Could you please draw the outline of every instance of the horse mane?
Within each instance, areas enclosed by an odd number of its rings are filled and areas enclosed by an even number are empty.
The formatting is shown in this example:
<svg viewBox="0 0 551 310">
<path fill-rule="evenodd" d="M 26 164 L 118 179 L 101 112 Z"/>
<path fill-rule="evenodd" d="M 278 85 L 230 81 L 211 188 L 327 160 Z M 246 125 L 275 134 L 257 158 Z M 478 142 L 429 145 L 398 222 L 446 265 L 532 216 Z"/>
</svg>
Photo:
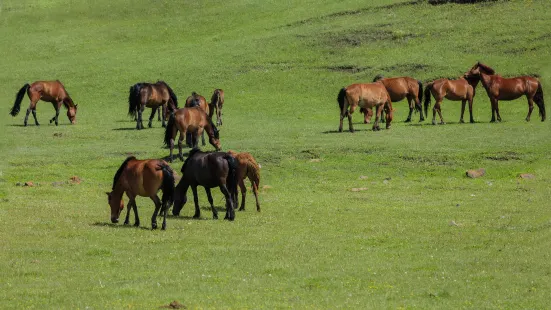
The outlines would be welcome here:
<svg viewBox="0 0 551 310">
<path fill-rule="evenodd" d="M 167 83 L 161 80 L 159 80 L 155 83 L 158 84 L 165 85 L 169 93 L 170 98 L 171 98 L 174 103 L 175 107 L 178 108 L 178 100 L 176 95 L 171 88 Z"/>
<path fill-rule="evenodd" d="M 210 126 L 211 126 L 214 133 L 214 137 L 217 139 L 219 139 L 219 131 L 217 127 L 215 125 L 212 120 L 212 118 L 207 115 L 207 118 Z"/>
<path fill-rule="evenodd" d="M 373 80 L 373 82 L 376 82 L 384 78 L 385 77 L 381 74 L 379 74 L 375 76 Z"/>
<path fill-rule="evenodd" d="M 133 156 L 129 156 L 122 164 L 117 171 L 114 177 L 113 183 L 112 190 L 114 190 L 117 183 L 124 169 L 127 165 L 129 161 L 136 159 L 137 158 Z"/>
<path fill-rule="evenodd" d="M 183 165 L 182 164 L 181 172 L 184 173 L 184 172 L 189 160 L 197 153 L 202 151 L 198 148 L 194 148 L 189 152 L 188 156 L 185 161 Z"/>
<path fill-rule="evenodd" d="M 477 65 L 480 68 L 486 73 L 490 75 L 494 75 L 495 74 L 495 70 L 488 66 L 482 63 L 478 62 Z"/>
</svg>

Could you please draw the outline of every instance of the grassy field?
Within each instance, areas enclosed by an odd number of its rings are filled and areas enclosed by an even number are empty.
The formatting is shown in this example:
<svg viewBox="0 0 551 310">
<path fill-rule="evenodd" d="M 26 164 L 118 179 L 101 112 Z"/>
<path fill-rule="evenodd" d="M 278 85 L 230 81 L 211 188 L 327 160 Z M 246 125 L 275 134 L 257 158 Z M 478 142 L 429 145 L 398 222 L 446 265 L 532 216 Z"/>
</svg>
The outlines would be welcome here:
<svg viewBox="0 0 551 310">
<path fill-rule="evenodd" d="M 551 289 L 551 154 L 550 121 L 540 122 L 534 114 L 530 123 L 523 121 L 527 111 L 526 99 L 500 103 L 503 123 L 490 124 L 490 104 L 480 84 L 474 101 L 475 124 L 459 124 L 460 102 L 443 101 L 442 112 L 448 124 L 435 126 L 427 122 L 406 124 L 406 103 L 395 103 L 395 122 L 390 130 L 374 132 L 354 113 L 356 133 L 338 133 L 337 93 L 341 87 L 357 82 L 369 82 L 377 73 L 392 76 L 409 75 L 426 82 L 439 77 L 457 77 L 481 60 L 505 76 L 540 74 L 546 101 L 551 104 L 551 43 L 548 1 L 503 1 L 471 5 L 438 5 L 392 1 L 240 1 L 127 1 L 7 0 L 0 2 L 0 118 L 1 130 L 0 193 L 0 308 L 156 309 L 175 300 L 190 308 L 532 308 L 548 308 Z M 213 220 L 205 194 L 201 189 L 202 220 L 192 220 L 193 204 L 186 204 L 179 218 L 169 217 L 167 231 L 151 231 L 149 221 L 154 205 L 149 199 L 138 198 L 142 228 L 111 225 L 106 196 L 117 168 L 130 153 L 140 158 L 162 158 L 169 155 L 162 142 L 164 131 L 156 120 L 152 128 L 136 132 L 134 123 L 126 116 L 129 86 L 137 82 L 164 79 L 182 100 L 194 90 L 209 98 L 215 88 L 224 88 L 226 99 L 221 137 L 222 148 L 251 152 L 261 164 L 261 213 L 255 212 L 253 195 L 249 191 L 247 211 L 237 213 L 235 222 Z M 8 115 L 17 91 L 25 82 L 60 79 L 79 107 L 76 125 L 70 126 L 63 110 L 58 127 L 47 124 L 55 112 L 49 103 L 40 102 L 36 111 L 42 126 L 21 127 L 29 99 L 23 100 L 22 111 L 15 119 Z M 488 173 L 480 179 L 465 178 L 465 170 L 483 167 Z M 215 206 L 224 206 L 222 193 L 214 189 Z M 532 173 L 535 179 L 519 179 L 519 173 Z M 179 172 L 182 162 L 176 160 L 171 166 Z M 81 184 L 68 182 L 72 176 L 79 176 Z M 16 186 L 31 180 L 35 187 Z"/>
</svg>

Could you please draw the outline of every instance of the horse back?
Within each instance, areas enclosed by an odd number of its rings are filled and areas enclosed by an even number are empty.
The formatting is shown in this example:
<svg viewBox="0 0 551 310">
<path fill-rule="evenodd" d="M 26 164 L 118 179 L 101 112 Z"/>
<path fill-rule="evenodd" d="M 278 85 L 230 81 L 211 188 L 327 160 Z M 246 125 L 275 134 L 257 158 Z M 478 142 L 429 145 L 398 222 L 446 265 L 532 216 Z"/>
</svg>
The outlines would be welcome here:
<svg viewBox="0 0 551 310">
<path fill-rule="evenodd" d="M 229 173 L 229 166 L 226 159 L 224 157 L 227 153 L 219 152 L 214 152 L 210 153 L 198 152 L 187 162 L 185 168 L 182 172 L 183 174 L 182 178 L 190 185 L 200 185 L 209 188 L 216 187 L 226 183 L 226 180 Z"/>
<path fill-rule="evenodd" d="M 68 95 L 63 85 L 58 79 L 54 81 L 37 81 L 31 84 L 28 90 L 29 97 L 39 95 L 43 101 L 52 102 L 56 102 L 65 99 Z"/>
<path fill-rule="evenodd" d="M 125 170 L 121 176 L 120 180 L 124 186 L 126 191 L 135 196 L 151 197 L 154 196 L 162 184 L 163 172 L 157 168 L 164 162 L 156 159 L 136 160 L 129 161 Z"/>
<path fill-rule="evenodd" d="M 386 78 L 381 80 L 391 98 L 392 102 L 401 101 L 409 95 L 413 97 L 417 97 L 419 89 L 418 83 L 415 79 L 408 77 L 398 77 L 394 78 Z"/>
<path fill-rule="evenodd" d="M 380 105 L 390 101 L 390 97 L 385 87 L 382 83 L 376 82 L 375 83 L 357 84 L 352 84 L 346 88 L 346 95 L 350 105 L 356 104 L 361 107 L 365 107 L 367 108 Z"/>
</svg>

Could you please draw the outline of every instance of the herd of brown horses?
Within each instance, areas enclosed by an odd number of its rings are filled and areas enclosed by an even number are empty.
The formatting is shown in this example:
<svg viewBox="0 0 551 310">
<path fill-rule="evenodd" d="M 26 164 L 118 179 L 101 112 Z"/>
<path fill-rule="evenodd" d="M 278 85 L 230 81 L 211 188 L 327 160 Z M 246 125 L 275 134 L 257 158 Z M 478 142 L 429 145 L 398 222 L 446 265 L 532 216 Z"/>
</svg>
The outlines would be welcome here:
<svg viewBox="0 0 551 310">
<path fill-rule="evenodd" d="M 233 221 L 238 203 L 237 186 L 241 188 L 242 198 L 240 211 L 245 209 L 246 186 L 243 179 L 249 178 L 256 201 L 256 207 L 259 212 L 258 190 L 260 179 L 260 167 L 252 155 L 246 152 L 222 152 L 218 127 L 222 125 L 222 109 L 224 101 L 224 91 L 216 88 L 209 104 L 204 97 L 194 92 L 186 100 L 184 108 L 179 109 L 176 95 L 164 80 L 154 83 L 137 83 L 129 89 L 129 114 L 136 122 L 136 129 L 143 129 L 142 114 L 146 107 L 153 109 L 147 126 L 151 127 L 155 113 L 159 110 L 159 119 L 165 129 L 164 142 L 170 149 L 168 160 L 172 163 L 174 142 L 178 134 L 179 158 L 184 162 L 181 169 L 182 177 L 175 187 L 175 173 L 166 161 L 155 159 L 139 160 L 132 156 L 125 160 L 115 174 L 111 192 L 107 193 L 112 223 L 118 223 L 124 204 L 123 196 L 125 192 L 129 200 L 124 224 L 129 224 L 130 209 L 134 210 L 135 226 L 140 225 L 135 197 L 150 197 L 156 206 L 151 219 L 152 230 L 157 228 L 156 220 L 159 214 L 163 216 L 162 229 L 166 229 L 166 219 L 169 208 L 173 205 L 172 214 L 177 217 L 187 200 L 186 192 L 190 186 L 194 195 L 195 209 L 194 218 L 200 218 L 197 190 L 198 185 L 204 187 L 215 219 L 218 218 L 211 194 L 211 188 L 219 187 L 226 200 L 226 212 L 225 219 Z M 436 125 L 436 112 L 440 119 L 440 124 L 445 124 L 441 110 L 442 100 L 462 101 L 460 122 L 464 123 L 465 104 L 469 102 L 470 122 L 474 123 L 472 110 L 476 87 L 481 82 L 490 99 L 492 111 L 491 122 L 501 121 L 498 104 L 499 100 L 513 100 L 526 95 L 529 108 L 525 121 L 529 121 L 535 103 L 542 121 L 546 118 L 542 87 L 538 79 L 530 76 L 503 78 L 490 67 L 479 62 L 457 79 L 438 79 L 426 84 L 424 92 L 422 82 L 409 77 L 385 78 L 377 75 L 372 83 L 354 84 L 340 90 L 337 99 L 340 110 L 339 132 L 343 130 L 343 118 L 348 117 L 349 129 L 353 133 L 352 114 L 358 106 L 364 114 L 364 123 L 370 123 L 375 108 L 374 132 L 380 130 L 379 122 L 384 120 L 386 128 L 390 128 L 393 117 L 392 103 L 407 99 L 409 106 L 409 113 L 406 122 L 410 122 L 414 109 L 420 113 L 420 121 L 424 120 L 421 103 L 424 95 L 424 111 L 427 116 L 432 96 L 435 100 L 432 123 Z M 53 103 L 56 114 L 50 121 L 58 125 L 58 117 L 62 105 L 67 108 L 67 116 L 72 125 L 76 123 L 77 107 L 60 81 L 40 81 L 24 85 L 18 92 L 10 114 L 15 117 L 19 112 L 25 92 L 31 100 L 24 121 L 26 127 L 31 111 L 37 126 L 36 105 L 39 100 Z M 216 152 L 201 152 L 198 147 L 199 136 L 204 137 L 206 131 L 210 144 L 215 147 Z M 182 151 L 184 140 L 192 149 L 185 160 Z M 162 200 L 156 195 L 159 190 L 163 191 Z M 217 119 L 216 126 L 212 121 L 215 111 Z"/>
<path fill-rule="evenodd" d="M 445 124 L 441 111 L 441 107 L 443 99 L 462 102 L 460 123 L 464 123 L 465 104 L 469 103 L 470 122 L 474 123 L 472 108 L 476 87 L 481 81 L 491 102 L 492 114 L 491 123 L 496 121 L 501 121 L 498 104 L 499 100 L 515 100 L 522 96 L 526 96 L 528 103 L 528 113 L 525 121 L 529 121 L 535 103 L 538 107 L 541 120 L 545 120 L 546 116 L 543 93 L 541 83 L 537 78 L 530 76 L 522 76 L 510 78 L 504 78 L 497 74 L 493 68 L 479 62 L 457 79 L 438 79 L 426 84 L 424 92 L 422 83 L 410 77 L 384 78 L 378 75 L 372 83 L 358 84 L 353 84 L 341 89 L 338 94 L 337 101 L 339 105 L 340 115 L 339 132 L 343 131 L 343 119 L 347 116 L 349 123 L 349 131 L 354 132 L 352 121 L 352 114 L 358 106 L 364 114 L 364 123 L 370 123 L 374 107 L 376 116 L 373 126 L 374 131 L 380 130 L 379 121 L 384 111 L 386 115 L 386 129 L 390 128 L 393 117 L 393 110 L 392 103 L 407 98 L 410 110 L 406 122 L 410 122 L 414 108 L 421 114 L 420 121 L 424 120 L 421 103 L 424 94 L 424 110 L 427 117 L 432 95 L 435 100 L 433 111 L 432 124 L 436 124 L 436 112 L 440 119 L 440 124 Z"/>
</svg>

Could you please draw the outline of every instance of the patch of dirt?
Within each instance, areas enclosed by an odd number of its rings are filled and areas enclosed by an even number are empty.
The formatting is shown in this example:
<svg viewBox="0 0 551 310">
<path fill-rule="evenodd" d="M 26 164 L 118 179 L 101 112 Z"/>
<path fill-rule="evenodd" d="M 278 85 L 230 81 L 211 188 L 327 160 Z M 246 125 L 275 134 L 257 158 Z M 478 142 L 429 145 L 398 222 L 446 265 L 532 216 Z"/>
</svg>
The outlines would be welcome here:
<svg viewBox="0 0 551 310">
<path fill-rule="evenodd" d="M 37 183 L 36 184 L 31 181 L 28 181 L 23 183 L 22 182 L 18 182 L 17 181 L 16 186 L 31 187 L 38 186 L 41 184 Z"/>
<path fill-rule="evenodd" d="M 187 306 L 186 306 L 182 304 L 177 301 L 174 301 L 170 303 L 170 304 L 162 306 L 159 308 L 172 309 L 187 309 Z"/>
<path fill-rule="evenodd" d="M 266 190 L 274 188 L 273 187 L 269 185 L 264 185 L 263 187 L 262 185 L 262 190 Z"/>
<path fill-rule="evenodd" d="M 518 47 L 520 48 L 515 48 L 503 51 L 503 54 L 508 55 L 518 55 L 523 54 L 529 52 L 537 51 L 540 48 L 536 47 L 532 47 L 530 48 L 524 47 Z"/>
<path fill-rule="evenodd" d="M 72 176 L 69 181 L 70 183 L 75 184 L 79 184 L 83 181 L 77 176 Z"/>
<path fill-rule="evenodd" d="M 520 175 L 519 173 L 519 178 L 526 179 L 535 179 L 535 175 L 533 174 L 525 173 L 521 173 Z"/>
<path fill-rule="evenodd" d="M 480 168 L 476 170 L 467 170 L 466 172 L 466 176 L 470 178 L 477 178 L 481 177 L 485 175 L 486 171 L 484 168 Z"/>
<path fill-rule="evenodd" d="M 386 72 L 402 72 L 403 74 L 424 71 L 428 71 L 431 67 L 431 66 L 427 64 L 413 63 L 407 63 L 403 64 L 398 64 L 390 66 L 383 67 L 380 69 Z"/>
<path fill-rule="evenodd" d="M 358 47 L 364 44 L 367 44 L 384 41 L 402 43 L 412 38 L 420 37 L 423 35 L 410 33 L 399 30 L 395 30 L 381 29 L 377 27 L 371 27 L 366 29 L 348 30 L 346 32 L 330 33 L 321 34 L 321 40 L 325 44 L 336 48 L 351 47 Z"/>
<path fill-rule="evenodd" d="M 498 161 L 520 160 L 522 159 L 520 155 L 520 154 L 513 152 L 503 152 L 492 155 L 489 155 L 485 157 L 486 159 Z"/>
<path fill-rule="evenodd" d="M 53 136 L 56 137 L 62 137 L 63 134 L 61 133 L 54 133 Z"/>
<path fill-rule="evenodd" d="M 351 188 L 351 191 L 354 192 L 364 191 L 368 190 L 368 188 L 362 187 L 360 188 Z"/>
<path fill-rule="evenodd" d="M 330 66 L 323 68 L 329 70 L 327 71 L 338 72 L 343 72 L 347 73 L 354 74 L 374 69 L 373 68 L 373 67 L 366 66 L 368 67 L 361 67 L 353 65 L 343 65 L 341 66 Z"/>
</svg>

